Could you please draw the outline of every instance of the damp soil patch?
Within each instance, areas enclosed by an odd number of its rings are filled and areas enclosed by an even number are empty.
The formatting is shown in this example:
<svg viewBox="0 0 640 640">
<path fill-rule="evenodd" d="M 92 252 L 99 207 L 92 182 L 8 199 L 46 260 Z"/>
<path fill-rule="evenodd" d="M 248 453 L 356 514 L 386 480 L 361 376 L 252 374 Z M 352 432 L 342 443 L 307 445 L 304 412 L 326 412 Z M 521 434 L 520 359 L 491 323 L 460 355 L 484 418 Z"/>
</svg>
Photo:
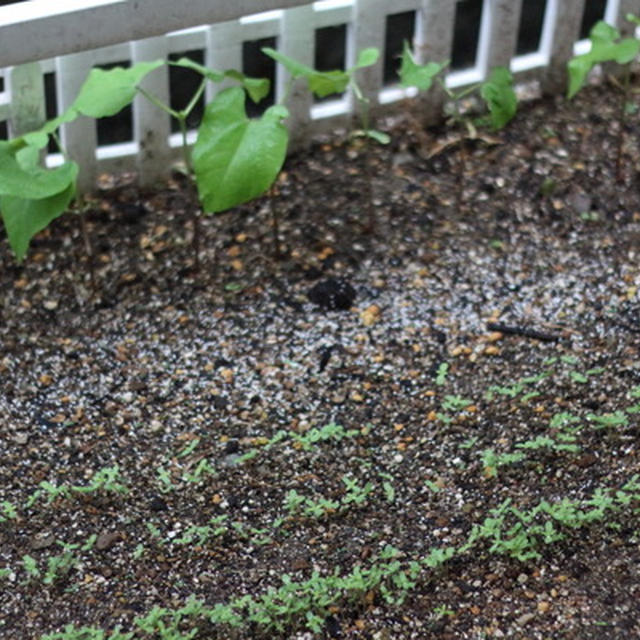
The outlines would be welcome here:
<svg viewBox="0 0 640 640">
<path fill-rule="evenodd" d="M 385 124 L 392 144 L 365 148 L 339 135 L 317 141 L 309 151 L 290 158 L 271 195 L 233 212 L 202 219 L 200 269 L 194 273 L 188 196 L 179 176 L 153 192 L 105 175 L 84 213 L 92 242 L 96 289 L 93 293 L 77 215 L 68 213 L 35 239 L 25 264 L 15 265 L 3 240 L 0 276 L 0 416 L 0 636 L 14 639 L 413 638 L 627 638 L 640 634 L 639 458 L 640 368 L 638 129 L 634 119 L 627 125 L 623 182 L 615 180 L 616 93 L 605 86 L 586 89 L 573 103 L 553 98 L 527 103 L 497 138 L 468 144 L 464 176 L 446 128 L 417 131 L 414 118 L 404 114 Z"/>
</svg>

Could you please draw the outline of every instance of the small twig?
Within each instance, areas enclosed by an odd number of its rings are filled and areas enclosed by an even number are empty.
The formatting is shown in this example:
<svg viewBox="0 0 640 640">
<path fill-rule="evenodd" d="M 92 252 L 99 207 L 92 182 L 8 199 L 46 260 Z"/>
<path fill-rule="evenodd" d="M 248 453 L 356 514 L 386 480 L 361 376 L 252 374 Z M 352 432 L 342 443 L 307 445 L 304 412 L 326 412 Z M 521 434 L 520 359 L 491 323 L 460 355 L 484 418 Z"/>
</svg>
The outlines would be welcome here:
<svg viewBox="0 0 640 640">
<path fill-rule="evenodd" d="M 523 327 L 516 326 L 493 322 L 487 322 L 487 329 L 490 331 L 495 331 L 510 335 L 516 335 L 546 342 L 551 342 L 560 340 L 564 336 L 557 334 L 549 333 Z"/>
</svg>

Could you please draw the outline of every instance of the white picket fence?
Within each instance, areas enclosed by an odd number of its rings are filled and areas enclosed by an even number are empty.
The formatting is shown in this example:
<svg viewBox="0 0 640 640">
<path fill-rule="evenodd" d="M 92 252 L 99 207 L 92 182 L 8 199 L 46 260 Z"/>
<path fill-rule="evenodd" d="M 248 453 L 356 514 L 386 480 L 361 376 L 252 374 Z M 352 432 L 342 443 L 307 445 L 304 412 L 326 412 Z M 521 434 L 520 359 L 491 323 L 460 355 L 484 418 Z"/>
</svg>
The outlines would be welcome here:
<svg viewBox="0 0 640 640">
<path fill-rule="evenodd" d="M 71 105 L 91 67 L 123 61 L 139 62 L 168 57 L 172 53 L 202 49 L 206 65 L 216 69 L 242 68 L 242 43 L 265 38 L 275 38 L 280 51 L 310 66 L 315 62 L 315 29 L 347 24 L 347 64 L 352 63 L 361 48 L 374 46 L 384 51 L 387 16 L 415 10 L 414 51 L 422 62 L 450 59 L 457 0 L 324 0 L 313 3 L 303 0 L 132 0 L 31 0 L 0 7 L 0 76 L 4 81 L 4 91 L 0 93 L 0 122 L 8 121 L 12 136 L 35 128 L 45 120 L 44 74 L 55 72 L 58 114 Z M 454 88 L 483 80 L 491 67 L 509 65 L 517 80 L 538 81 L 545 92 L 565 91 L 566 62 L 584 43 L 577 42 L 585 4 L 591 0 L 547 0 L 538 51 L 516 57 L 515 52 L 523 0 L 484 0 L 475 63 L 471 68 L 449 73 L 445 82 Z M 165 175 L 173 159 L 178 157 L 180 139 L 171 133 L 169 117 L 139 96 L 133 106 L 133 140 L 116 145 L 98 146 L 95 121 L 85 118 L 60 128 L 64 146 L 81 167 L 80 188 L 91 189 L 98 173 L 136 170 L 142 183 L 149 183 Z M 288 122 L 295 146 L 318 132 L 347 124 L 353 112 L 353 98 L 349 95 L 327 102 L 315 103 L 301 87 L 291 94 L 288 105 L 292 115 Z M 396 101 L 416 94 L 383 83 L 383 57 L 377 64 L 360 72 L 359 81 L 375 110 L 391 109 Z M 628 11 L 640 15 L 640 0 L 608 0 L 604 18 L 628 33 L 630 26 L 623 20 Z M 169 98 L 169 75 L 165 67 L 145 78 L 144 87 L 167 102 Z M 442 104 L 442 92 L 432 91 L 420 97 L 426 114 L 439 112 Z M 276 99 L 281 95 L 286 81 L 285 73 L 277 67 Z M 49 155 L 49 165 L 60 159 Z"/>
</svg>

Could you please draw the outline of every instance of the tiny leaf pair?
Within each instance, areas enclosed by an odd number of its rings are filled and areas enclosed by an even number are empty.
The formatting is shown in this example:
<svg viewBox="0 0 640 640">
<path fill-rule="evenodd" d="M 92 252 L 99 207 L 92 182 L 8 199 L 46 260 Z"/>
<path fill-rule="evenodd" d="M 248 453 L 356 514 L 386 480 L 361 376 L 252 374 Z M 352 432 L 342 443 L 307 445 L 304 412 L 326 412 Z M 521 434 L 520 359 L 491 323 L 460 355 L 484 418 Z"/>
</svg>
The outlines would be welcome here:
<svg viewBox="0 0 640 640">
<path fill-rule="evenodd" d="M 401 86 L 406 88 L 411 87 L 415 87 L 420 91 L 426 91 L 431 88 L 434 78 L 444 70 L 449 63 L 449 60 L 441 63 L 430 62 L 425 65 L 421 65 L 415 62 L 408 42 L 404 40 L 404 46 L 399 74 Z"/>
</svg>

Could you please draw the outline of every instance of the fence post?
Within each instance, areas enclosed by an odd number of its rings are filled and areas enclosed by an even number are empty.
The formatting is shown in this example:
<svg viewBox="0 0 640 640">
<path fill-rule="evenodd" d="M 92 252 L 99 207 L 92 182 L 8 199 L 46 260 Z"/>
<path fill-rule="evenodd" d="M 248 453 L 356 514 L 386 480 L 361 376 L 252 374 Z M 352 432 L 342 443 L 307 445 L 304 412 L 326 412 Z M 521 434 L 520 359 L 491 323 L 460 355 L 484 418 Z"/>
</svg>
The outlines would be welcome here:
<svg viewBox="0 0 640 640">
<path fill-rule="evenodd" d="M 485 0 L 480 40 L 480 53 L 479 58 L 483 76 L 486 77 L 491 69 L 498 66 L 509 68 L 511 60 L 516 51 L 522 4 L 522 0 Z"/>
<path fill-rule="evenodd" d="M 133 105 L 134 138 L 138 145 L 136 160 L 139 183 L 144 186 L 151 185 L 166 176 L 170 157 L 169 141 L 170 129 L 170 118 L 166 113 L 151 103 L 143 96 L 139 94 L 135 97 Z M 132 42 L 132 63 L 162 59 L 167 60 L 167 38 L 163 36 Z M 151 73 L 143 79 L 141 86 L 165 104 L 169 104 L 169 75 L 167 67 L 161 67 Z"/>
<path fill-rule="evenodd" d="M 9 116 L 9 137 L 16 137 L 33 130 L 37 129 L 43 125 L 46 119 L 45 110 L 45 98 L 43 76 L 39 62 L 35 62 L 13 67 L 9 74 L 10 101 Z"/>
<path fill-rule="evenodd" d="M 567 81 L 567 73 L 566 64 L 573 55 L 573 47 L 579 36 L 582 19 L 584 12 L 585 0 L 548 0 L 547 11 L 552 11 L 550 42 L 549 63 L 542 82 L 542 91 L 546 94 L 561 94 L 566 91 Z"/>
<path fill-rule="evenodd" d="M 313 18 L 313 5 L 304 6 L 288 9 L 283 12 L 280 24 L 280 36 L 278 44 L 279 51 L 301 63 L 313 67 L 315 60 L 315 34 Z M 289 110 L 289 117 L 286 121 L 290 134 L 290 148 L 298 148 L 309 143 L 309 128 L 313 98 L 308 89 L 306 80 L 301 78 L 294 82 L 286 105 Z M 276 75 L 277 89 L 276 94 L 278 99 L 284 94 L 290 76 L 282 66 L 278 65 Z"/>
<path fill-rule="evenodd" d="M 95 120 L 87 117 L 80 117 L 73 122 L 61 125 L 61 141 L 69 155 L 79 166 L 79 173 L 77 183 L 79 193 L 89 192 L 94 189 L 97 170 L 96 154 L 97 138 L 97 129 Z M 92 55 L 88 53 L 77 53 L 56 58 L 56 86 L 59 114 L 64 113 L 73 103 L 92 66 Z"/>
<path fill-rule="evenodd" d="M 385 48 L 386 16 L 385 8 L 388 3 L 384 0 L 354 0 L 352 24 L 352 32 L 347 40 L 347 67 L 354 65 L 359 52 L 365 48 L 376 47 L 380 52 L 380 57 L 374 65 L 359 70 L 357 80 L 365 98 L 370 101 L 370 107 L 373 113 L 378 103 L 378 95 L 383 83 L 383 72 Z M 352 95 L 351 100 L 352 106 L 354 100 Z"/>
<path fill-rule="evenodd" d="M 417 60 L 421 65 L 430 62 L 443 62 L 449 60 L 452 53 L 455 18 L 456 0 L 421 0 L 420 7 L 417 13 L 416 30 L 414 49 Z M 435 124 L 442 119 L 443 111 L 443 106 L 446 100 L 446 94 L 440 83 L 436 81 L 429 91 L 419 94 L 418 99 L 421 103 L 421 109 L 424 115 L 425 125 Z"/>
</svg>

